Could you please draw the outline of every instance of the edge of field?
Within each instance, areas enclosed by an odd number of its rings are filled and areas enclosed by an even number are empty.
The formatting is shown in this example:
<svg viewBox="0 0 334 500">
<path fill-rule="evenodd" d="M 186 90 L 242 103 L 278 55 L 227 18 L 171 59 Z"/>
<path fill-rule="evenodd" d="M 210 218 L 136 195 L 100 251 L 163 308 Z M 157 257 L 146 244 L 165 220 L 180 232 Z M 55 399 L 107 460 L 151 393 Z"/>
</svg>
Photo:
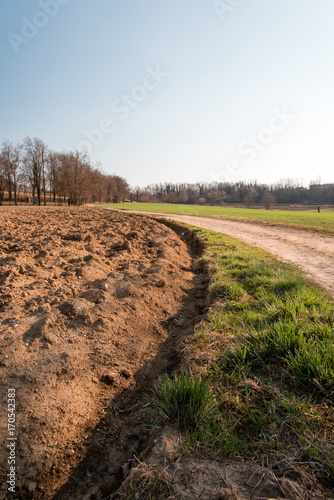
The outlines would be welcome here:
<svg viewBox="0 0 334 500">
<path fill-rule="evenodd" d="M 185 351 L 182 365 L 174 375 L 162 377 L 151 395 L 157 413 L 164 415 L 166 424 L 172 424 L 181 436 L 173 445 L 179 449 L 179 457 L 198 457 L 225 462 L 248 460 L 261 466 L 265 463 L 278 482 L 287 477 L 300 483 L 312 493 L 321 485 L 323 495 L 334 490 L 333 476 L 334 472 L 334 334 L 333 329 L 334 305 L 331 297 L 318 286 L 305 278 L 293 266 L 281 262 L 266 252 L 220 234 L 185 224 L 171 224 L 192 229 L 199 238 L 205 242 L 206 250 L 194 265 L 199 272 L 207 267 L 210 276 L 209 297 L 210 305 L 204 318 L 196 328 L 195 334 Z M 134 494 L 144 494 L 145 498 L 168 498 L 172 490 L 165 470 L 150 466 L 152 443 L 139 459 L 137 464 L 114 498 L 139 498 Z"/>
<path fill-rule="evenodd" d="M 111 204 L 101 205 L 102 208 L 151 213 L 153 215 L 165 214 L 184 215 L 212 218 L 216 218 L 240 222 L 282 227 L 293 229 L 309 231 L 329 236 L 334 236 L 334 211 L 329 209 L 324 210 L 319 214 L 315 212 L 307 211 L 270 210 L 223 207 L 206 207 L 194 205 L 176 205 L 170 204 L 138 203 L 134 202 L 127 204 Z M 219 211 L 223 213 L 214 213 Z M 306 220 L 310 218 L 315 220 Z"/>
</svg>

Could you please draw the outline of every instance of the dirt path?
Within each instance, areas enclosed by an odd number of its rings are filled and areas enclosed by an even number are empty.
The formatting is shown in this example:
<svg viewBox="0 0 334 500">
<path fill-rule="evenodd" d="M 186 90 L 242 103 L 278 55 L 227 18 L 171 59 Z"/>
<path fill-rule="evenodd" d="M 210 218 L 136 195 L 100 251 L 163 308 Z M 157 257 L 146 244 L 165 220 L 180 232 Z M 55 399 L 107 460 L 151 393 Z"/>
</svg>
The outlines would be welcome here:
<svg viewBox="0 0 334 500">
<path fill-rule="evenodd" d="M 154 214 L 170 219 L 222 233 L 268 251 L 277 257 L 298 266 L 309 278 L 315 281 L 323 287 L 334 296 L 334 238 L 324 236 L 309 232 L 274 226 L 266 226 L 262 225 L 203 217 L 185 215 L 165 214 Z"/>
</svg>

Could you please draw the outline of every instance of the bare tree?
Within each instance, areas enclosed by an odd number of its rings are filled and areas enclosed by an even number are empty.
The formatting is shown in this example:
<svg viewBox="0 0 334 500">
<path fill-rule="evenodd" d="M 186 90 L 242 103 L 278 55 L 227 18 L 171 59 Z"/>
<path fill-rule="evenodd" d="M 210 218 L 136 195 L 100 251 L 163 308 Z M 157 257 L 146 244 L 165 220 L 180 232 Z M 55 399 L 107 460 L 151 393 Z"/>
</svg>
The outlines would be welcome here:
<svg viewBox="0 0 334 500">
<path fill-rule="evenodd" d="M 5 190 L 6 183 L 5 174 L 4 161 L 1 154 L 0 155 L 0 205 L 4 204 L 3 203 L 4 194 Z"/>
<path fill-rule="evenodd" d="M 198 197 L 197 204 L 202 205 L 206 202 L 206 199 L 204 197 L 200 197 L 199 199 Z"/>
<path fill-rule="evenodd" d="M 116 188 L 113 175 L 108 175 L 106 176 L 105 177 L 105 189 L 106 187 L 105 194 L 105 199 L 106 203 L 112 203 L 114 199 L 114 193 L 116 189 Z"/>
<path fill-rule="evenodd" d="M 62 192 L 68 196 L 69 203 L 75 205 L 81 205 L 87 201 L 92 182 L 92 168 L 89 162 L 88 154 L 76 151 L 74 152 L 64 153 L 60 154 L 60 160 L 61 164 L 60 169 L 61 185 Z"/>
<path fill-rule="evenodd" d="M 23 166 L 24 172 L 32 187 L 33 195 L 37 194 L 37 200 L 39 205 L 41 205 L 41 192 L 44 191 L 44 204 L 46 204 L 45 186 L 46 182 L 46 174 L 45 170 L 48 157 L 48 148 L 42 140 L 37 138 L 32 139 L 29 137 L 24 138 L 24 147 L 25 155 L 23 161 Z"/>
<path fill-rule="evenodd" d="M 129 194 L 129 186 L 126 180 L 120 176 L 114 175 L 112 176 L 114 185 L 113 196 L 113 201 L 114 203 L 118 203 L 122 201 L 124 202 L 126 198 Z"/>
<path fill-rule="evenodd" d="M 131 191 L 130 196 L 130 200 L 133 201 L 133 197 L 137 203 L 138 201 L 139 203 L 140 197 L 142 190 L 139 186 L 137 186 Z"/>
<path fill-rule="evenodd" d="M 95 168 L 91 168 L 90 175 L 90 190 L 89 188 L 91 200 L 94 204 L 96 202 L 101 203 L 106 199 L 107 183 L 107 177 L 102 173 L 100 169 L 99 163 Z"/>
<path fill-rule="evenodd" d="M 14 194 L 14 202 L 17 206 L 18 185 L 20 172 L 21 157 L 22 145 L 15 145 L 11 142 L 5 139 L 2 144 L 1 154 L 1 158 L 3 173 L 7 185 L 9 197 L 9 201 L 13 200 L 12 199 L 12 194 Z"/>
<path fill-rule="evenodd" d="M 247 208 L 251 208 L 250 207 L 254 202 L 254 201 L 253 197 L 251 193 L 249 193 L 244 196 L 243 201 Z"/>
<path fill-rule="evenodd" d="M 270 192 L 267 191 L 262 198 L 262 202 L 266 210 L 269 210 L 274 203 L 275 205 L 276 200 L 275 196 Z"/>
<path fill-rule="evenodd" d="M 56 196 L 59 189 L 59 173 L 61 161 L 60 160 L 59 153 L 53 152 L 50 151 L 47 156 L 47 181 L 49 185 L 50 197 L 50 201 L 56 202 Z"/>
</svg>

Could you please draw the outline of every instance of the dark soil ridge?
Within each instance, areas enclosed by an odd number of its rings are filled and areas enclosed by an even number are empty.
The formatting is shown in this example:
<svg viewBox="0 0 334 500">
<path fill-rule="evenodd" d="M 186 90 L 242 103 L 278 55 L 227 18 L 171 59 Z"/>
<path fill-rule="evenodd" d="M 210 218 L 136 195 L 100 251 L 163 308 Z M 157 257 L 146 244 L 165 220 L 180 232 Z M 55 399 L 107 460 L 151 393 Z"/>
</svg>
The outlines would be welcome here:
<svg viewBox="0 0 334 500">
<path fill-rule="evenodd" d="M 137 457 L 145 451 L 149 451 L 154 444 L 157 433 L 163 427 L 163 420 L 159 421 L 150 404 L 150 390 L 161 374 L 165 372 L 170 373 L 178 369 L 181 363 L 183 351 L 187 343 L 187 339 L 193 334 L 195 325 L 201 320 L 207 308 L 207 289 L 209 280 L 207 269 L 193 266 L 196 274 L 193 280 L 192 287 L 177 314 L 166 321 L 164 327 L 168 334 L 167 340 L 161 344 L 155 357 L 149 360 L 134 376 L 134 383 L 109 403 L 107 413 L 94 429 L 90 437 L 79 452 L 83 458 L 60 489 L 48 496 L 48 484 L 40 483 L 40 493 L 34 491 L 34 499 L 51 498 L 55 500 L 99 500 L 106 499 L 116 492 Z M 204 244 L 193 231 L 171 221 L 156 219 L 156 221 L 170 228 L 186 243 L 193 262 L 203 253 Z M 181 326 L 174 322 L 174 316 L 182 318 L 185 323 Z M 27 495 L 21 498 L 32 498 Z M 141 218 L 146 216 L 136 215 Z"/>
</svg>

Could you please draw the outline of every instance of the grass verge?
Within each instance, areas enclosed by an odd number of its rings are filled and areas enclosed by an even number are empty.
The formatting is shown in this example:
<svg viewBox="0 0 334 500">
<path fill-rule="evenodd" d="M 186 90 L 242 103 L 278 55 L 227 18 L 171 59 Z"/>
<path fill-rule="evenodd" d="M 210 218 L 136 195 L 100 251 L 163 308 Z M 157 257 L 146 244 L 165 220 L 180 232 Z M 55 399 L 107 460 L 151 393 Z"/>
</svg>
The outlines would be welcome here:
<svg viewBox="0 0 334 500">
<path fill-rule="evenodd" d="M 178 214 L 215 217 L 246 222 L 251 222 L 260 224 L 271 225 L 286 226 L 292 228 L 310 231 L 328 235 L 334 235 L 334 209 L 329 209 L 321 210 L 321 214 L 310 210 L 295 210 L 291 211 L 285 210 L 275 210 L 253 209 L 227 207 L 172 204 L 148 203 L 130 203 L 126 204 L 101 205 L 106 208 L 144 211 L 148 212 Z"/>
<path fill-rule="evenodd" d="M 216 453 L 219 458 L 249 458 L 279 469 L 280 473 L 294 477 L 304 475 L 333 488 L 334 462 L 334 417 L 333 413 L 334 391 L 334 308 L 332 300 L 327 294 L 306 279 L 295 269 L 278 261 L 265 252 L 219 234 L 201 229 L 195 229 L 198 236 L 206 240 L 207 249 L 198 266 L 209 265 L 211 277 L 210 292 L 211 305 L 205 318 L 198 326 L 194 338 L 186 350 L 184 371 L 173 378 L 164 377 L 156 389 L 153 397 L 155 404 L 170 420 L 179 423 L 185 431 L 185 450 L 191 453 L 200 449 Z"/>
</svg>

